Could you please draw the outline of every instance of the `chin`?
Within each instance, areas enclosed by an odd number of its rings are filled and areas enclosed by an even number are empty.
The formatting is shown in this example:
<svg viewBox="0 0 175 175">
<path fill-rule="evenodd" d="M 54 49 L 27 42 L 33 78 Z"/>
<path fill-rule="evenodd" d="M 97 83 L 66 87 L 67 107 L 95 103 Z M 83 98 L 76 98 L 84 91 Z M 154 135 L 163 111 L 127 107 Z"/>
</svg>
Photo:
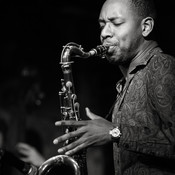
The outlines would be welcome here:
<svg viewBox="0 0 175 175">
<path fill-rule="evenodd" d="M 112 52 L 108 52 L 106 55 L 106 59 L 111 63 L 117 65 L 123 65 L 128 64 L 129 61 L 130 63 L 130 60 L 128 56 L 126 56 L 126 53 L 128 53 L 120 50 L 116 50 Z"/>
<path fill-rule="evenodd" d="M 117 65 L 121 62 L 120 61 L 117 57 L 116 59 L 116 56 L 112 55 L 106 55 L 106 59 L 107 59 L 109 63 Z"/>
</svg>

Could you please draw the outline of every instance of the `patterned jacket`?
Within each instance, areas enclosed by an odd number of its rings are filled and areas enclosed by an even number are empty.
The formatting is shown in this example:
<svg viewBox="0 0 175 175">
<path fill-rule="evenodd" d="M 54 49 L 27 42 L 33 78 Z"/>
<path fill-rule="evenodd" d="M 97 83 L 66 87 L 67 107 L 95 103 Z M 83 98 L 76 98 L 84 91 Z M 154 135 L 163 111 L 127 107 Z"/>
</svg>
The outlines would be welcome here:
<svg viewBox="0 0 175 175">
<path fill-rule="evenodd" d="M 126 82 L 123 78 L 118 82 L 116 88 L 118 92 L 116 103 L 113 112 L 113 122 L 120 127 L 122 135 L 119 142 L 113 144 L 114 154 L 114 159 L 115 175 L 170 175 L 175 174 L 175 58 L 169 55 L 163 53 L 156 43 L 151 41 L 149 45 L 145 46 L 144 51 L 131 62 Z"/>
</svg>

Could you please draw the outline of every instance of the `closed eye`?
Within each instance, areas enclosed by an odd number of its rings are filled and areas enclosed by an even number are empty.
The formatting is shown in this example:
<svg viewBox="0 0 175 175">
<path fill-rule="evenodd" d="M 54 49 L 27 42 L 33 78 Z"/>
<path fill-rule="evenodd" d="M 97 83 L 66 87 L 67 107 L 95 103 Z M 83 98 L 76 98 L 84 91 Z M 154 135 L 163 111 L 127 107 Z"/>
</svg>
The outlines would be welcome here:
<svg viewBox="0 0 175 175">
<path fill-rule="evenodd" d="M 100 27 L 100 31 L 101 30 L 106 26 L 104 25 L 100 25 L 99 29 Z"/>
<path fill-rule="evenodd" d="M 113 23 L 114 26 L 119 26 L 123 24 L 124 23 Z"/>
</svg>

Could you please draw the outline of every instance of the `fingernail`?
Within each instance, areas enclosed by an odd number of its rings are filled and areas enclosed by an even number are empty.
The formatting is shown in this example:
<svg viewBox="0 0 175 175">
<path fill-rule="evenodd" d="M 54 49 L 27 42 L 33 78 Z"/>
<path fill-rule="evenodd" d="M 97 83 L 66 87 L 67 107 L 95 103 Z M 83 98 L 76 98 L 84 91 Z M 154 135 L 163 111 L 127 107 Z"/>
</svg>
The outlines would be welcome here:
<svg viewBox="0 0 175 175">
<path fill-rule="evenodd" d="M 58 140 L 56 139 L 52 141 L 54 142 L 52 143 L 57 144 L 58 142 Z"/>
<path fill-rule="evenodd" d="M 55 122 L 56 127 L 57 126 L 60 126 L 62 124 L 60 123 L 62 122 L 59 121 Z"/>
<path fill-rule="evenodd" d="M 65 155 L 69 156 L 70 154 L 69 150 L 68 152 L 65 153 Z"/>
<path fill-rule="evenodd" d="M 88 108 L 86 106 L 85 110 L 87 114 L 88 111 Z"/>
<path fill-rule="evenodd" d="M 58 149 L 58 153 L 62 153 L 63 151 L 63 149 Z"/>
</svg>

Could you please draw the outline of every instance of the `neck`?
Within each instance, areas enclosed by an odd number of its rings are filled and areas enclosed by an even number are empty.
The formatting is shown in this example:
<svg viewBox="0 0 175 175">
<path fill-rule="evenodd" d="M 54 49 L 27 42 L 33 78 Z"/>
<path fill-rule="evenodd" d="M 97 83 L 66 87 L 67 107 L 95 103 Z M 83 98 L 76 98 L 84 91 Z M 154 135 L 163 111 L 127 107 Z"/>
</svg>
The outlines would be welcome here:
<svg viewBox="0 0 175 175">
<path fill-rule="evenodd" d="M 119 68 L 123 75 L 126 81 L 127 77 L 128 67 L 127 67 L 120 65 L 119 64 Z"/>
<path fill-rule="evenodd" d="M 141 55 L 146 49 L 150 44 L 152 41 L 150 41 L 144 40 L 144 41 L 138 49 L 138 50 L 135 56 L 131 59 L 128 60 L 132 60 L 126 64 L 122 65 L 119 65 L 119 67 L 126 81 L 128 73 L 131 63 L 138 57 L 140 56 L 138 55 Z"/>
</svg>

